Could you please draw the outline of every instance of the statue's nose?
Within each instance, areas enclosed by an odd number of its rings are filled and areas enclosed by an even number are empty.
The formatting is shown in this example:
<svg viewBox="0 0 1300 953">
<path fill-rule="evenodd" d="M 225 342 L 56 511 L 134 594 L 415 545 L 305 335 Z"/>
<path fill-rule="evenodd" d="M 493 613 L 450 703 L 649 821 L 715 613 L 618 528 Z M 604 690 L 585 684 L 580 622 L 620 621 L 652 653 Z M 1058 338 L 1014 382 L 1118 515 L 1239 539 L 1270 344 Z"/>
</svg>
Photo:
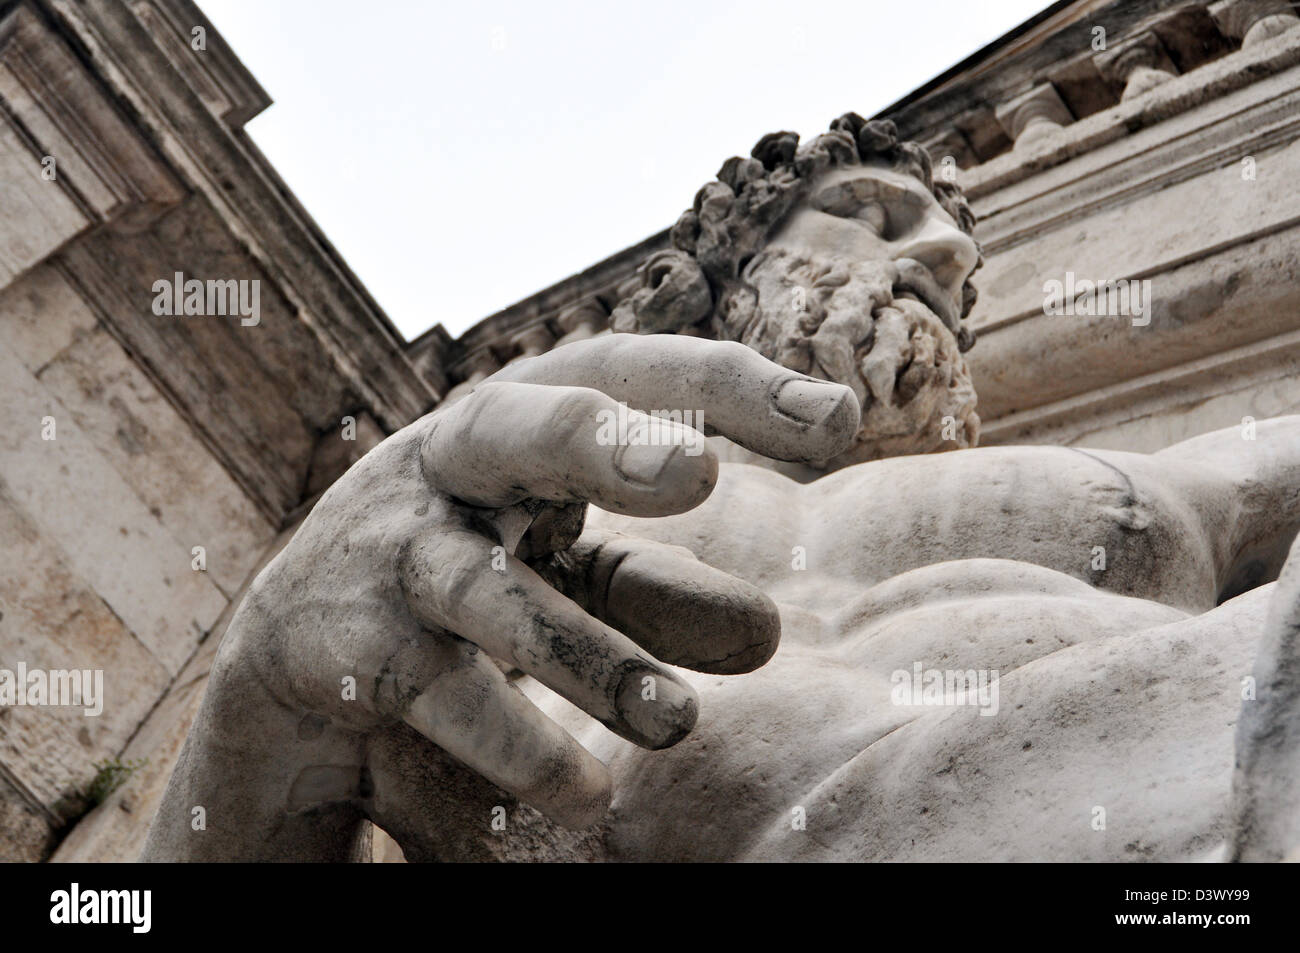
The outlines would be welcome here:
<svg viewBox="0 0 1300 953">
<path fill-rule="evenodd" d="M 975 242 L 957 227 L 936 217 L 930 217 L 919 231 L 900 244 L 896 249 L 895 258 L 910 258 L 923 264 L 946 291 L 960 301 L 962 285 L 976 266 L 979 255 Z"/>
</svg>

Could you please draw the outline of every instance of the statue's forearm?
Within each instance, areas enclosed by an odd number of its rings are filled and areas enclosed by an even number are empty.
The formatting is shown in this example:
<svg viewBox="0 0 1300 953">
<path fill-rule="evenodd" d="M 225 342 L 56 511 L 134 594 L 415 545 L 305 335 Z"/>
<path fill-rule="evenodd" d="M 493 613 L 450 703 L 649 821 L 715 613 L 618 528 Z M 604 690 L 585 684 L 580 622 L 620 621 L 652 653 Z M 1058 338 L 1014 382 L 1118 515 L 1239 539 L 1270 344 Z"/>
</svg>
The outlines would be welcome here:
<svg viewBox="0 0 1300 953">
<path fill-rule="evenodd" d="M 1276 577 L 1287 554 L 1289 544 L 1300 528 L 1300 416 L 1295 415 L 1259 421 L 1245 419 L 1242 424 L 1184 441 L 1154 455 L 1155 460 L 1168 460 L 1195 480 L 1192 503 L 1205 520 L 1207 535 L 1219 542 L 1224 552 L 1224 577 L 1239 576 L 1238 588 L 1247 588 Z"/>
<path fill-rule="evenodd" d="M 330 757 L 312 758 L 311 744 L 299 737 L 300 716 L 268 696 L 259 684 L 233 674 L 217 665 L 153 822 L 140 859 L 146 861 L 232 861 L 265 860 L 327 861 L 351 859 L 362 825 L 360 811 L 347 799 L 316 804 L 305 790 L 315 776 L 308 762 L 338 760 Z"/>
<path fill-rule="evenodd" d="M 1300 854 L 1300 543 L 1298 539 L 1276 586 L 1254 670 L 1256 695 L 1244 702 L 1236 733 L 1236 752 L 1229 850 L 1230 859 L 1242 861 L 1265 861 L 1296 860 Z"/>
</svg>

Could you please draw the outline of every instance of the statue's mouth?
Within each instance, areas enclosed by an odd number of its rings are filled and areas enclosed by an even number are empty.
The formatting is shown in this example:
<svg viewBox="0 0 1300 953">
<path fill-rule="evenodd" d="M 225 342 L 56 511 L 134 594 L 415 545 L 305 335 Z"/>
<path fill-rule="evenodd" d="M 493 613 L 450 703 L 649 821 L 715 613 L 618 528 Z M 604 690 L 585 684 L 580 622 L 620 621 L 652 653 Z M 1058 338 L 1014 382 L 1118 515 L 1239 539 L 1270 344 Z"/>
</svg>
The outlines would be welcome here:
<svg viewBox="0 0 1300 953">
<path fill-rule="evenodd" d="M 935 314 L 956 336 L 960 329 L 960 313 L 928 268 L 914 259 L 898 259 L 895 263 L 899 271 L 899 277 L 894 286 L 893 293 L 896 298 L 909 298 L 919 302 Z"/>
</svg>

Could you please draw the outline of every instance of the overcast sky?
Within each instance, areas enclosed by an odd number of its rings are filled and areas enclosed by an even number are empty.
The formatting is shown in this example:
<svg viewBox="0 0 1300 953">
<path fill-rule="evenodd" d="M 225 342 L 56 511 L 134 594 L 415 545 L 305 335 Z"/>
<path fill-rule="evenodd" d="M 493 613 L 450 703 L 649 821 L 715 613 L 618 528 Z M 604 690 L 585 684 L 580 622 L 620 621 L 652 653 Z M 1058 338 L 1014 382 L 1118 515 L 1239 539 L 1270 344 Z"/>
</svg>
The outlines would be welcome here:
<svg viewBox="0 0 1300 953">
<path fill-rule="evenodd" d="M 765 132 L 789 128 L 808 138 L 844 112 L 876 113 L 1047 6 L 1049 0 L 780 0 L 630 0 L 457 3 L 424 0 L 199 0 L 202 8 L 276 102 L 246 128 L 370 291 L 409 340 L 440 321 L 454 337 L 492 313 L 670 225 L 729 155 L 745 154 Z"/>
</svg>

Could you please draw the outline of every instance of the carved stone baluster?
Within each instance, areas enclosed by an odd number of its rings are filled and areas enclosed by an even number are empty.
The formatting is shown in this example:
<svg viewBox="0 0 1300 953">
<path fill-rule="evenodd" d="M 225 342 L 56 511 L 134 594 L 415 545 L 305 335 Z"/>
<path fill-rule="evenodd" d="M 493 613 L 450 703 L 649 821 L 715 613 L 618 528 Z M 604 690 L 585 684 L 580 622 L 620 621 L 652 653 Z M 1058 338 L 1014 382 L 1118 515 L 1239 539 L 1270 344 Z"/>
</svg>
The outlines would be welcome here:
<svg viewBox="0 0 1300 953">
<path fill-rule="evenodd" d="M 1120 101 L 1127 101 L 1173 78 L 1177 72 L 1158 36 L 1154 32 L 1148 31 L 1122 40 L 1111 49 L 1094 54 L 1093 60 L 1098 69 L 1106 78 L 1125 85 Z"/>
<path fill-rule="evenodd" d="M 956 181 L 956 171 L 961 168 L 966 168 L 978 164 L 978 160 L 968 139 L 959 128 L 949 127 L 936 136 L 921 143 L 931 157 L 935 176 L 950 181 Z"/>
<path fill-rule="evenodd" d="M 1300 18 L 1287 0 L 1222 0 L 1209 6 L 1208 10 L 1225 35 L 1240 40 L 1243 49 L 1295 28 L 1300 23 Z"/>
<path fill-rule="evenodd" d="M 997 108 L 996 113 L 998 120 L 1006 130 L 1017 148 L 1023 148 L 1039 140 L 1073 121 L 1073 117 L 1052 84 L 1044 83 Z"/>
<path fill-rule="evenodd" d="M 563 334 L 556 343 L 556 347 L 569 343 L 590 338 L 605 328 L 608 323 L 608 315 L 603 307 L 593 298 L 561 311 L 555 322 Z"/>
<path fill-rule="evenodd" d="M 554 336 L 544 323 L 539 322 L 522 330 L 510 338 L 511 344 L 519 350 L 509 363 L 536 356 L 550 350 L 555 341 Z"/>
<path fill-rule="evenodd" d="M 447 392 L 440 406 L 445 406 L 466 395 L 480 382 L 500 368 L 502 365 L 490 347 L 484 347 L 472 354 L 466 361 L 466 377 Z"/>
</svg>

